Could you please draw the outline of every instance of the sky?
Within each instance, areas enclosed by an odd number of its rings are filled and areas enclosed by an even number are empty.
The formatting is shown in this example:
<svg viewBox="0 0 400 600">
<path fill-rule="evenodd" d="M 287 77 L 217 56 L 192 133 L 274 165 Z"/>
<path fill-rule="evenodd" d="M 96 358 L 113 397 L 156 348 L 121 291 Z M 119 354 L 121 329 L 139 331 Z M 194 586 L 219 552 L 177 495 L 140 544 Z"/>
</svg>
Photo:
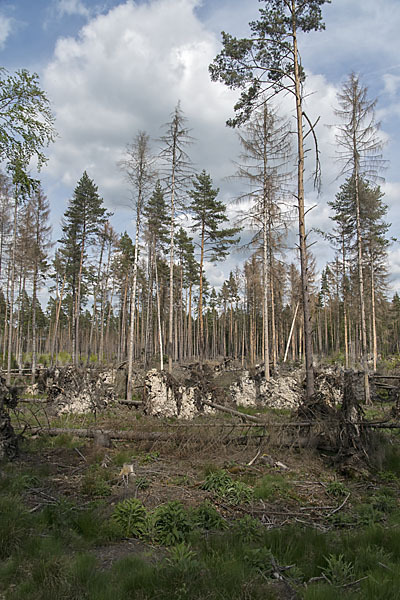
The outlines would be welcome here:
<svg viewBox="0 0 400 600">
<path fill-rule="evenodd" d="M 129 191 L 117 163 L 123 156 L 124 150 L 140 130 L 146 131 L 154 141 L 155 153 L 160 148 L 157 140 L 179 101 L 195 140 L 189 151 L 196 171 L 209 171 L 232 217 L 238 209 L 231 203 L 238 190 L 227 178 L 233 174 L 240 150 L 236 132 L 224 125 L 231 115 L 237 94 L 221 84 L 209 81 L 208 66 L 221 48 L 221 30 L 237 36 L 248 36 L 248 22 L 257 18 L 260 3 L 253 0 L 0 0 L 0 65 L 11 71 L 23 68 L 38 73 L 41 85 L 50 100 L 56 118 L 57 140 L 47 151 L 49 160 L 40 175 L 45 192 L 50 202 L 55 240 L 60 236 L 59 223 L 84 169 L 98 186 L 105 204 L 114 214 L 111 221 L 117 232 L 127 231 L 134 238 L 134 216 Z M 400 176 L 398 169 L 400 154 L 400 56 L 398 52 L 398 29 L 400 25 L 400 0 L 334 0 L 323 8 L 326 30 L 303 35 L 300 40 L 300 51 L 307 75 L 305 106 L 312 120 L 320 118 L 317 129 L 322 165 L 322 189 L 319 195 L 307 184 L 306 203 L 308 208 L 315 207 L 307 214 L 307 229 L 331 230 L 330 211 L 327 202 L 333 199 L 342 181 L 335 151 L 336 95 L 351 71 L 358 73 L 372 100 L 377 97 L 377 117 L 381 124 L 381 135 L 385 142 L 384 157 L 389 161 L 382 186 L 388 208 L 389 236 L 400 239 Z M 206 271 L 211 285 L 220 286 L 236 263 L 242 264 L 247 255 L 244 250 Z M 389 249 L 390 293 L 400 290 L 400 244 L 395 240 Z M 311 231 L 310 238 L 320 270 L 332 257 L 332 251 L 316 232 Z M 280 102 L 290 119 L 294 119 L 294 108 L 287 98 Z M 288 246 L 296 241 L 293 233 Z"/>
</svg>

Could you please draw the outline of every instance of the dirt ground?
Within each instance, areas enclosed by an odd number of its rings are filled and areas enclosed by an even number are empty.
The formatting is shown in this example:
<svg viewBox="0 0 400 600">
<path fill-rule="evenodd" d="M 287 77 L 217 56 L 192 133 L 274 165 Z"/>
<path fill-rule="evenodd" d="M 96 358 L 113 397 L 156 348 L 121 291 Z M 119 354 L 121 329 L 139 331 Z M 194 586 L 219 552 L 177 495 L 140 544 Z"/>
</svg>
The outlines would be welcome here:
<svg viewBox="0 0 400 600">
<path fill-rule="evenodd" d="M 235 420 L 213 418 L 208 423 L 197 422 L 189 427 L 173 427 L 174 423 L 164 424 L 172 437 L 166 442 L 113 442 L 110 448 L 97 447 L 93 441 L 66 436 L 57 439 L 35 435 L 22 449 L 16 465 L 36 471 L 44 468 L 46 475 L 42 483 L 26 488 L 25 500 L 31 511 L 41 510 L 44 506 L 67 499 L 82 507 L 96 500 L 102 501 L 105 506 L 104 515 L 110 515 L 118 501 L 137 496 L 148 510 L 177 499 L 186 507 L 196 507 L 207 499 L 217 508 L 218 512 L 230 522 L 246 515 L 256 518 L 267 528 L 279 527 L 287 523 L 307 524 L 322 531 L 330 528 L 328 517 L 334 512 L 349 510 L 369 485 L 374 487 L 374 481 L 346 481 L 345 485 L 351 492 L 345 503 L 343 498 L 334 498 L 327 493 L 328 484 L 339 481 L 336 470 L 329 466 L 330 457 L 312 450 L 284 447 L 276 444 L 277 439 L 250 437 L 245 441 L 242 434 L 246 427 Z M 223 468 L 234 480 L 253 486 L 267 476 L 272 479 L 271 497 L 233 505 L 202 487 L 206 474 Z M 163 553 L 163 549 L 130 539 L 95 549 L 96 555 L 104 568 L 125 556 L 137 553 L 156 561 Z M 145 432 L 154 428 L 154 420 L 143 417 L 135 410 L 124 407 L 114 407 L 96 418 L 96 427 L 106 429 L 123 426 Z M 126 486 L 120 474 L 123 464 L 131 464 L 134 472 Z M 63 425 L 77 426 L 78 416 L 63 418 Z M 236 430 L 237 443 L 223 438 Z M 81 417 L 81 426 L 88 426 L 89 417 Z M 97 490 L 98 481 L 107 483 L 105 489 Z M 32 444 L 38 446 L 32 452 Z M 181 435 L 184 428 L 187 435 Z"/>
</svg>

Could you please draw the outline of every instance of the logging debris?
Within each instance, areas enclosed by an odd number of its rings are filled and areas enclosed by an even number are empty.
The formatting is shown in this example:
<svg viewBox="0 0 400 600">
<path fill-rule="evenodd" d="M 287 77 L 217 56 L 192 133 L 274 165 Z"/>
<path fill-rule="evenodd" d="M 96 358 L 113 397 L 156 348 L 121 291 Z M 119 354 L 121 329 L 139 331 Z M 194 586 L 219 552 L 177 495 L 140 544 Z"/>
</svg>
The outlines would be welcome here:
<svg viewBox="0 0 400 600">
<path fill-rule="evenodd" d="M 6 385 L 5 380 L 0 376 L 0 460 L 6 459 L 11 460 L 17 457 L 18 453 L 18 438 L 11 423 L 11 420 L 9 410 L 15 408 L 18 402 L 18 393 L 17 388 Z"/>
</svg>

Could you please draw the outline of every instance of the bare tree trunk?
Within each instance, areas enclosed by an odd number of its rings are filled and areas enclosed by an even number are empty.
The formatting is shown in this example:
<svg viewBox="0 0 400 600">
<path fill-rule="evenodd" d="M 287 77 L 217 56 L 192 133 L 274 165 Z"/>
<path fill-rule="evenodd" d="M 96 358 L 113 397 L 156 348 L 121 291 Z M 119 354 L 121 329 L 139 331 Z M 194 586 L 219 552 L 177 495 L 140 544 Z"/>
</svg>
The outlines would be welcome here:
<svg viewBox="0 0 400 600">
<path fill-rule="evenodd" d="M 170 287 L 169 294 L 169 318 L 168 341 L 168 370 L 170 374 L 172 371 L 173 337 L 173 317 L 174 295 L 174 241 L 175 219 L 175 162 L 176 158 L 174 153 L 172 176 L 171 203 L 170 232 L 170 264 L 169 283 Z"/>
<path fill-rule="evenodd" d="M 198 306 L 199 320 L 199 353 L 200 363 L 204 357 L 204 338 L 203 315 L 203 277 L 204 255 L 205 231 L 205 225 L 203 220 L 201 232 L 200 253 L 200 267 L 199 272 L 200 276 L 199 281 L 199 302 Z"/>
<path fill-rule="evenodd" d="M 303 121 L 302 100 L 301 96 L 299 63 L 297 43 L 297 29 L 295 4 L 295 0 L 292 0 L 292 24 L 293 46 L 294 70 L 296 105 L 297 130 L 298 152 L 298 196 L 299 242 L 301 270 L 301 282 L 303 303 L 304 325 L 304 337 L 306 372 L 306 394 L 309 399 L 314 392 L 313 352 L 312 341 L 311 315 L 310 310 L 308 282 L 308 267 L 305 223 L 304 192 L 304 152 Z"/>
<path fill-rule="evenodd" d="M 16 354 L 19 372 L 22 375 L 23 361 L 23 324 L 25 309 L 25 276 L 25 272 L 22 266 L 21 267 L 20 281 L 19 288 L 19 302 L 17 322 L 17 341 Z"/>
<path fill-rule="evenodd" d="M 111 316 L 113 299 L 114 295 L 115 285 L 115 280 L 113 279 L 111 292 L 109 304 L 107 314 L 106 322 L 105 339 L 105 345 L 106 349 L 109 349 L 110 342 L 109 337 L 109 333 Z M 106 358 L 110 358 L 108 357 L 110 356 L 107 357 L 107 353 L 106 352 Z"/>
<path fill-rule="evenodd" d="M 36 324 L 36 313 L 37 291 L 38 269 L 36 260 L 35 263 L 33 277 L 32 305 L 32 350 L 31 373 L 31 383 L 34 383 L 36 369 L 37 359 L 37 347 Z"/>
<path fill-rule="evenodd" d="M 101 299 L 100 316 L 100 332 L 99 355 L 99 361 L 103 363 L 104 347 L 104 320 L 105 306 L 107 295 L 107 291 L 109 279 L 112 249 L 112 245 L 110 240 L 105 277 L 103 285 L 102 295 Z"/>
<path fill-rule="evenodd" d="M 77 366 L 79 362 L 80 350 L 80 341 L 79 337 L 80 333 L 80 316 L 81 294 L 81 286 L 83 266 L 83 261 L 85 248 L 86 234 L 85 228 L 82 234 L 82 238 L 80 258 L 80 263 L 78 277 L 78 282 L 76 295 L 74 322 L 75 337 L 74 362 L 75 366 Z"/>
<path fill-rule="evenodd" d="M 163 346 L 162 332 L 161 323 L 161 311 L 160 302 L 159 287 L 158 276 L 157 257 L 155 260 L 155 269 L 156 285 L 157 307 L 158 334 L 159 345 L 160 357 L 160 370 L 163 371 L 164 369 Z"/>
<path fill-rule="evenodd" d="M 267 222 L 268 218 L 266 202 L 266 198 L 264 198 L 263 217 L 263 332 L 264 348 L 263 348 L 265 372 L 265 378 L 268 382 L 270 378 L 269 347 L 269 325 L 268 320 L 269 318 L 268 309 L 268 239 Z"/>
<path fill-rule="evenodd" d="M 153 243 L 152 241 L 149 248 L 148 265 L 148 289 L 147 300 L 146 323 L 145 337 L 144 352 L 144 366 L 146 369 L 148 361 L 148 357 L 151 351 L 150 348 L 151 331 L 153 323 L 153 274 L 154 256 Z"/>
<path fill-rule="evenodd" d="M 272 250 L 270 246 L 270 266 L 269 271 L 271 303 L 271 339 L 272 359 L 272 363 L 274 371 L 276 371 L 277 363 L 277 340 L 275 318 L 275 307 L 274 284 L 274 280 L 272 260 Z"/>
<path fill-rule="evenodd" d="M 299 303 L 297 303 L 294 314 L 289 334 L 288 338 L 285 352 L 283 362 L 286 362 L 289 349 L 292 338 L 295 323 L 299 306 Z"/>
<path fill-rule="evenodd" d="M 88 351 L 87 358 L 87 365 L 90 360 L 90 356 L 93 345 L 93 337 L 95 325 L 97 321 L 97 299 L 100 283 L 102 265 L 104 248 L 105 242 L 105 238 L 106 237 L 102 236 L 101 243 L 99 259 L 97 275 L 97 280 L 94 291 L 92 314 L 91 325 L 90 330 Z"/>
<path fill-rule="evenodd" d="M 7 335 L 8 328 L 9 304 L 10 280 L 11 261 L 9 260 L 7 270 L 7 289 L 5 306 L 4 329 L 3 343 L 2 354 L 3 360 L 2 358 L 3 369 L 6 364 L 6 351 L 8 338 Z"/>
<path fill-rule="evenodd" d="M 7 386 L 11 384 L 11 363 L 12 357 L 13 325 L 14 297 L 15 275 L 16 244 L 17 236 L 17 226 L 18 204 L 18 183 L 15 186 L 15 197 L 13 227 L 13 234 L 12 245 L 11 262 L 10 285 L 10 312 L 9 317 L 8 340 L 7 374 L 6 379 Z"/>
<path fill-rule="evenodd" d="M 359 288 L 360 304 L 361 337 L 362 353 L 362 361 L 364 376 L 365 400 L 366 404 L 370 404 L 370 395 L 369 380 L 367 350 L 367 336 L 365 310 L 364 287 L 364 283 L 362 259 L 362 239 L 361 228 L 360 209 L 359 186 L 358 161 L 358 156 L 355 151 L 355 170 L 354 174 L 355 186 L 356 222 L 357 240 L 358 284 Z M 356 144 L 354 142 L 354 148 L 356 148 Z"/>
<path fill-rule="evenodd" d="M 372 333 L 372 337 L 373 345 L 372 343 L 373 357 L 373 371 L 376 372 L 377 364 L 377 343 L 376 320 L 376 309 L 375 292 L 375 288 L 374 265 L 372 260 L 371 263 L 371 307 Z"/>
<path fill-rule="evenodd" d="M 134 339 L 135 314 L 136 298 L 137 277 L 138 263 L 138 258 L 139 236 L 140 222 L 141 200 L 139 196 L 138 199 L 136 221 L 135 248 L 133 270 L 133 278 L 131 302 L 130 328 L 128 354 L 128 367 L 127 390 L 127 400 L 131 400 L 132 396 L 133 378 Z"/>
<path fill-rule="evenodd" d="M 188 331 L 187 335 L 188 339 L 187 354 L 188 358 L 192 357 L 193 348 L 193 344 L 192 321 L 192 285 L 190 282 L 189 289 L 188 314 Z"/>
<path fill-rule="evenodd" d="M 60 294 L 59 301 L 57 305 L 56 313 L 56 317 L 52 342 L 51 349 L 51 365 L 54 366 L 55 351 L 57 335 L 59 320 L 62 302 L 64 290 L 66 279 L 66 273 L 64 273 L 63 281 Z"/>
<path fill-rule="evenodd" d="M 345 241 L 343 238 L 342 245 L 342 258 L 343 280 L 343 285 L 342 283 L 343 291 L 343 301 L 344 323 L 344 333 L 345 355 L 345 365 L 346 371 L 349 367 L 349 354 L 348 331 L 348 319 L 347 308 L 346 285 L 346 258 Z"/>
</svg>

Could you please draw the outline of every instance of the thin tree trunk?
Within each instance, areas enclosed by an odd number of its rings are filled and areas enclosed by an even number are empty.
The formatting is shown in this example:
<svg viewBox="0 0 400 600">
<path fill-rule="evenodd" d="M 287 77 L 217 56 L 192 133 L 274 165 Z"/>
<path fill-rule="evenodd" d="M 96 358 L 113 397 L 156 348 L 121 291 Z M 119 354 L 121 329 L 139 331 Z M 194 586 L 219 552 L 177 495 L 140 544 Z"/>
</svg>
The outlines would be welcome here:
<svg viewBox="0 0 400 600">
<path fill-rule="evenodd" d="M 170 235 L 170 264 L 169 283 L 170 287 L 169 294 L 169 318 L 168 341 L 168 369 L 169 373 L 172 373 L 173 335 L 173 318 L 174 296 L 174 242 L 175 220 L 175 163 L 176 159 L 175 154 L 175 148 L 174 150 L 173 161 L 172 178 L 171 201 Z"/>
<path fill-rule="evenodd" d="M 33 277 L 32 305 L 32 350 L 31 373 L 31 382 L 33 385 L 35 378 L 36 367 L 37 361 L 37 347 L 36 324 L 36 310 L 37 294 L 37 290 L 38 268 L 37 262 L 35 259 L 35 263 Z"/>
<path fill-rule="evenodd" d="M 102 265 L 103 255 L 105 242 L 105 238 L 106 237 L 102 236 L 101 243 L 99 261 L 98 265 L 97 280 L 94 292 L 91 323 L 87 359 L 87 364 L 89 364 L 91 351 L 93 346 L 93 337 L 95 325 L 97 321 L 97 299 L 100 283 Z"/>
<path fill-rule="evenodd" d="M 205 231 L 205 224 L 203 221 L 201 230 L 200 263 L 200 268 L 199 272 L 200 276 L 199 281 L 199 302 L 198 306 L 199 320 L 199 345 L 200 361 L 201 363 L 204 357 L 204 344 L 203 311 L 203 277 L 204 255 Z"/>
<path fill-rule="evenodd" d="M 372 338 L 373 342 L 372 346 L 373 354 L 373 371 L 376 372 L 377 362 L 377 343 L 376 320 L 376 312 L 375 289 L 375 285 L 374 268 L 373 261 L 371 261 L 371 304 L 372 334 Z"/>
<path fill-rule="evenodd" d="M 268 310 L 268 240 L 267 221 L 268 217 L 267 213 L 266 198 L 264 198 L 263 225 L 263 333 L 264 345 L 263 352 L 264 356 L 265 376 L 266 381 L 270 381 L 269 345 L 269 325 L 268 321 L 269 317 Z"/>
<path fill-rule="evenodd" d="M 61 308 L 64 290 L 66 279 L 66 273 L 64 273 L 63 281 L 61 290 L 59 300 L 56 311 L 56 319 L 55 321 L 53 337 L 51 349 L 51 365 L 54 366 L 55 350 L 58 327 Z"/>
<path fill-rule="evenodd" d="M 86 236 L 86 232 L 85 227 L 82 234 L 81 252 L 80 255 L 80 263 L 78 277 L 78 283 L 76 296 L 75 309 L 75 317 L 74 321 L 75 335 L 75 344 L 74 363 L 76 367 L 79 363 L 80 349 L 80 341 L 79 337 L 80 333 L 79 331 L 80 319 L 81 290 L 81 285 L 83 266 L 83 262 L 85 247 Z"/>
<path fill-rule="evenodd" d="M 133 378 L 134 339 L 135 314 L 136 298 L 137 277 L 138 263 L 138 258 L 139 236 L 140 222 L 141 200 L 141 193 L 139 192 L 137 204 L 136 225 L 135 244 L 135 248 L 133 270 L 133 281 L 132 288 L 131 307 L 130 330 L 129 338 L 128 359 L 127 399 L 127 400 L 131 400 L 132 396 Z"/>
<path fill-rule="evenodd" d="M 7 338 L 8 326 L 9 300 L 10 284 L 10 277 L 11 261 L 9 261 L 7 269 L 7 289 L 5 306 L 4 329 L 3 343 L 2 356 L 2 365 L 4 369 L 6 362 L 6 352 L 8 337 Z"/>
<path fill-rule="evenodd" d="M 13 329 L 14 294 L 15 276 L 16 243 L 17 237 L 17 226 L 18 204 L 18 184 L 15 184 L 15 203 L 14 208 L 13 231 L 12 251 L 11 260 L 10 295 L 10 307 L 9 322 L 8 345 L 7 372 L 6 381 L 7 385 L 11 385 L 11 367 L 12 351 Z"/>
<path fill-rule="evenodd" d="M 99 355 L 99 361 L 103 363 L 104 347 L 104 320 L 105 306 L 107 295 L 107 291 L 110 272 L 111 257 L 112 251 L 112 244 L 110 240 L 105 277 L 102 293 L 100 312 L 100 332 Z"/>
<path fill-rule="evenodd" d="M 299 306 L 299 303 L 297 303 L 296 306 L 291 326 L 288 339 L 284 356 L 283 362 L 286 362 L 289 349 L 292 338 L 295 323 Z"/>
<path fill-rule="evenodd" d="M 356 155 L 355 162 L 356 167 L 354 175 L 355 181 L 356 219 L 357 241 L 358 273 L 358 279 L 360 303 L 361 336 L 362 356 L 362 361 L 364 376 L 365 400 L 366 404 L 370 404 L 369 373 L 368 374 L 367 343 L 367 336 L 365 310 L 364 289 L 364 283 L 362 259 L 362 243 L 361 226 L 360 209 L 359 188 L 358 159 Z"/>
<path fill-rule="evenodd" d="M 305 224 L 304 191 L 304 149 L 303 126 L 303 117 L 300 80 L 297 40 L 296 5 L 295 0 L 292 0 L 292 23 L 293 45 L 294 70 L 296 105 L 297 130 L 298 152 L 298 196 L 299 242 L 301 269 L 302 298 L 303 299 L 305 360 L 306 372 L 306 394 L 309 399 L 314 392 L 313 352 L 312 341 L 311 315 L 310 310 L 308 282 L 308 266 Z"/>
<path fill-rule="evenodd" d="M 155 269 L 156 285 L 157 307 L 158 334 L 159 345 L 160 357 L 160 370 L 163 371 L 164 369 L 163 344 L 162 334 L 161 321 L 161 312 L 160 301 L 159 288 L 158 275 L 157 258 L 155 258 Z"/>
</svg>

